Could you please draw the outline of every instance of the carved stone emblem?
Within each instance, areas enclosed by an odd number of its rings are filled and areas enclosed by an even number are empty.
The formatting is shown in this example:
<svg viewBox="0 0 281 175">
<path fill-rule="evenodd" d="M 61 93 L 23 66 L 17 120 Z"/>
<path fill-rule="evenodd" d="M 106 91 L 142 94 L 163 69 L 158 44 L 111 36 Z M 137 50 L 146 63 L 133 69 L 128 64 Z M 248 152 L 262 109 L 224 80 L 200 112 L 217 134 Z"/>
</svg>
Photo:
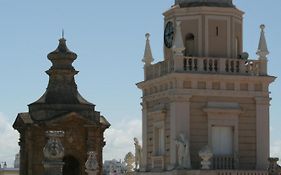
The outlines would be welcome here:
<svg viewBox="0 0 281 175">
<path fill-rule="evenodd" d="M 89 153 L 88 151 L 88 155 L 89 155 L 87 160 L 85 164 L 86 172 L 87 173 L 90 175 L 96 175 L 98 173 L 99 169 L 98 161 L 97 161 L 96 157 L 96 153 L 94 151 L 90 151 Z"/>
<path fill-rule="evenodd" d="M 49 137 L 49 141 L 48 139 L 47 143 L 43 149 L 43 151 L 44 155 L 47 160 L 62 160 L 62 159 L 64 155 L 64 148 L 59 138 L 64 136 L 64 132 L 62 131 L 47 131 L 46 134 L 47 137 Z"/>
</svg>

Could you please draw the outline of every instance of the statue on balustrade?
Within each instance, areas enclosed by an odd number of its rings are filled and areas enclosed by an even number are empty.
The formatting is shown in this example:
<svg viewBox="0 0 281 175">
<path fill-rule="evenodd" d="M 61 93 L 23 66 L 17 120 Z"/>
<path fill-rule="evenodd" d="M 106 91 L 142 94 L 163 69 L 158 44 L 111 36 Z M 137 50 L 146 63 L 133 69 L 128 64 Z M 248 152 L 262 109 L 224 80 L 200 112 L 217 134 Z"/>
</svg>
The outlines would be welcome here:
<svg viewBox="0 0 281 175">
<path fill-rule="evenodd" d="M 189 148 L 189 143 L 187 139 L 185 138 L 184 134 L 180 134 L 178 139 L 174 140 L 176 141 L 177 151 L 178 168 L 191 169 L 190 153 Z"/>
<path fill-rule="evenodd" d="M 141 161 L 142 155 L 141 157 L 142 153 L 142 149 L 140 144 L 139 143 L 139 142 L 137 138 L 134 138 L 135 152 L 135 170 L 139 170 L 140 169 Z"/>
</svg>

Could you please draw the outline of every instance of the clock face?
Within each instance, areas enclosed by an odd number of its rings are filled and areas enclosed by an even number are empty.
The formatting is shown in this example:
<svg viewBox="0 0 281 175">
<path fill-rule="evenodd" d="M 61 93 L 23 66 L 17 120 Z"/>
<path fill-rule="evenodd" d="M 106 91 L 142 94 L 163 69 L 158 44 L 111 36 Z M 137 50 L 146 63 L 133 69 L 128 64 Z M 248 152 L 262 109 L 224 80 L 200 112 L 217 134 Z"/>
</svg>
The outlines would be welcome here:
<svg viewBox="0 0 281 175">
<path fill-rule="evenodd" d="M 172 22 L 168 22 L 166 25 L 164 33 L 164 41 L 165 45 L 167 48 L 171 48 L 173 44 L 174 34 L 174 29 L 173 24 Z"/>
</svg>

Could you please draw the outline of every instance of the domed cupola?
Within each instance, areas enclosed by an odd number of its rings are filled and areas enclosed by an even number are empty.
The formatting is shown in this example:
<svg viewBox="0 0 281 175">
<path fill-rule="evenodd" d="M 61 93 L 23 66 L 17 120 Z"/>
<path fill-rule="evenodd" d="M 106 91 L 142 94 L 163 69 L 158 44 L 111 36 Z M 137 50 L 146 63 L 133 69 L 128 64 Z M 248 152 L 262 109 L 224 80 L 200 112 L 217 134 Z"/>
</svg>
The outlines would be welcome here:
<svg viewBox="0 0 281 175">
<path fill-rule="evenodd" d="M 62 38 L 59 41 L 58 47 L 55 50 L 48 54 L 48 59 L 53 63 L 50 69 L 45 72 L 49 75 L 49 81 L 47 89 L 43 96 L 33 103 L 29 105 L 29 109 L 31 117 L 34 121 L 40 121 L 49 120 L 63 115 L 71 112 L 75 112 L 80 113 L 87 118 L 91 118 L 98 121 L 99 120 L 99 116 L 97 112 L 95 112 L 95 105 L 89 102 L 82 97 L 78 91 L 74 76 L 78 73 L 72 65 L 73 61 L 77 58 L 77 54 L 73 52 L 68 49 L 66 43 L 66 39 Z"/>
<path fill-rule="evenodd" d="M 188 7 L 205 6 L 222 7 L 235 7 L 232 2 L 232 0 L 175 0 L 175 4 L 178 5 L 180 5 L 180 7 Z"/>
</svg>

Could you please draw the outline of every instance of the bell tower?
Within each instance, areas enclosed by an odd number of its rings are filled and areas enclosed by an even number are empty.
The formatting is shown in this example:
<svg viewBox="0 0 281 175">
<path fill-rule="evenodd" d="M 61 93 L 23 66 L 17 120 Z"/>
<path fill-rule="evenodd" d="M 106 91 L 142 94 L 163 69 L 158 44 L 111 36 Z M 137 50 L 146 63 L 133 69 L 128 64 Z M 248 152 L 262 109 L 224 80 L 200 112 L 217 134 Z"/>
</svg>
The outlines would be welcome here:
<svg viewBox="0 0 281 175">
<path fill-rule="evenodd" d="M 232 0 L 176 0 L 174 6 L 169 10 L 164 13 L 165 21 L 164 19 L 165 27 L 165 41 L 170 37 L 166 35 L 173 35 L 177 21 L 181 21 L 181 29 L 185 50 L 184 55 L 187 56 L 221 57 L 229 58 L 233 57 L 237 58 L 241 55 L 243 46 L 242 35 L 243 12 L 238 9 L 233 5 Z M 164 50 L 165 54 L 165 58 L 170 58 L 172 55 L 171 45 L 168 45 L 166 41 Z M 173 27 L 168 28 L 171 23 Z"/>
<path fill-rule="evenodd" d="M 193 170 L 191 174 L 220 174 L 221 169 L 231 172 L 245 170 L 256 173 L 266 173 L 268 165 L 269 149 L 269 114 L 270 96 L 269 85 L 275 80 L 275 76 L 270 76 L 267 71 L 268 53 L 265 36 L 265 25 L 260 26 L 261 34 L 256 59 L 250 59 L 248 54 L 243 51 L 243 13 L 229 0 L 176 0 L 173 6 L 164 13 L 164 60 L 153 64 L 154 59 L 150 45 L 150 35 L 146 33 L 146 46 L 143 60 L 144 64 L 144 80 L 137 85 L 142 91 L 143 153 L 142 170 L 147 172 L 139 174 L 148 174 L 155 171 L 165 172 L 169 171 L 175 174 L 188 174 L 183 172 Z M 208 168 L 209 172 L 199 171 L 202 167 L 199 152 L 211 155 Z"/>
</svg>

